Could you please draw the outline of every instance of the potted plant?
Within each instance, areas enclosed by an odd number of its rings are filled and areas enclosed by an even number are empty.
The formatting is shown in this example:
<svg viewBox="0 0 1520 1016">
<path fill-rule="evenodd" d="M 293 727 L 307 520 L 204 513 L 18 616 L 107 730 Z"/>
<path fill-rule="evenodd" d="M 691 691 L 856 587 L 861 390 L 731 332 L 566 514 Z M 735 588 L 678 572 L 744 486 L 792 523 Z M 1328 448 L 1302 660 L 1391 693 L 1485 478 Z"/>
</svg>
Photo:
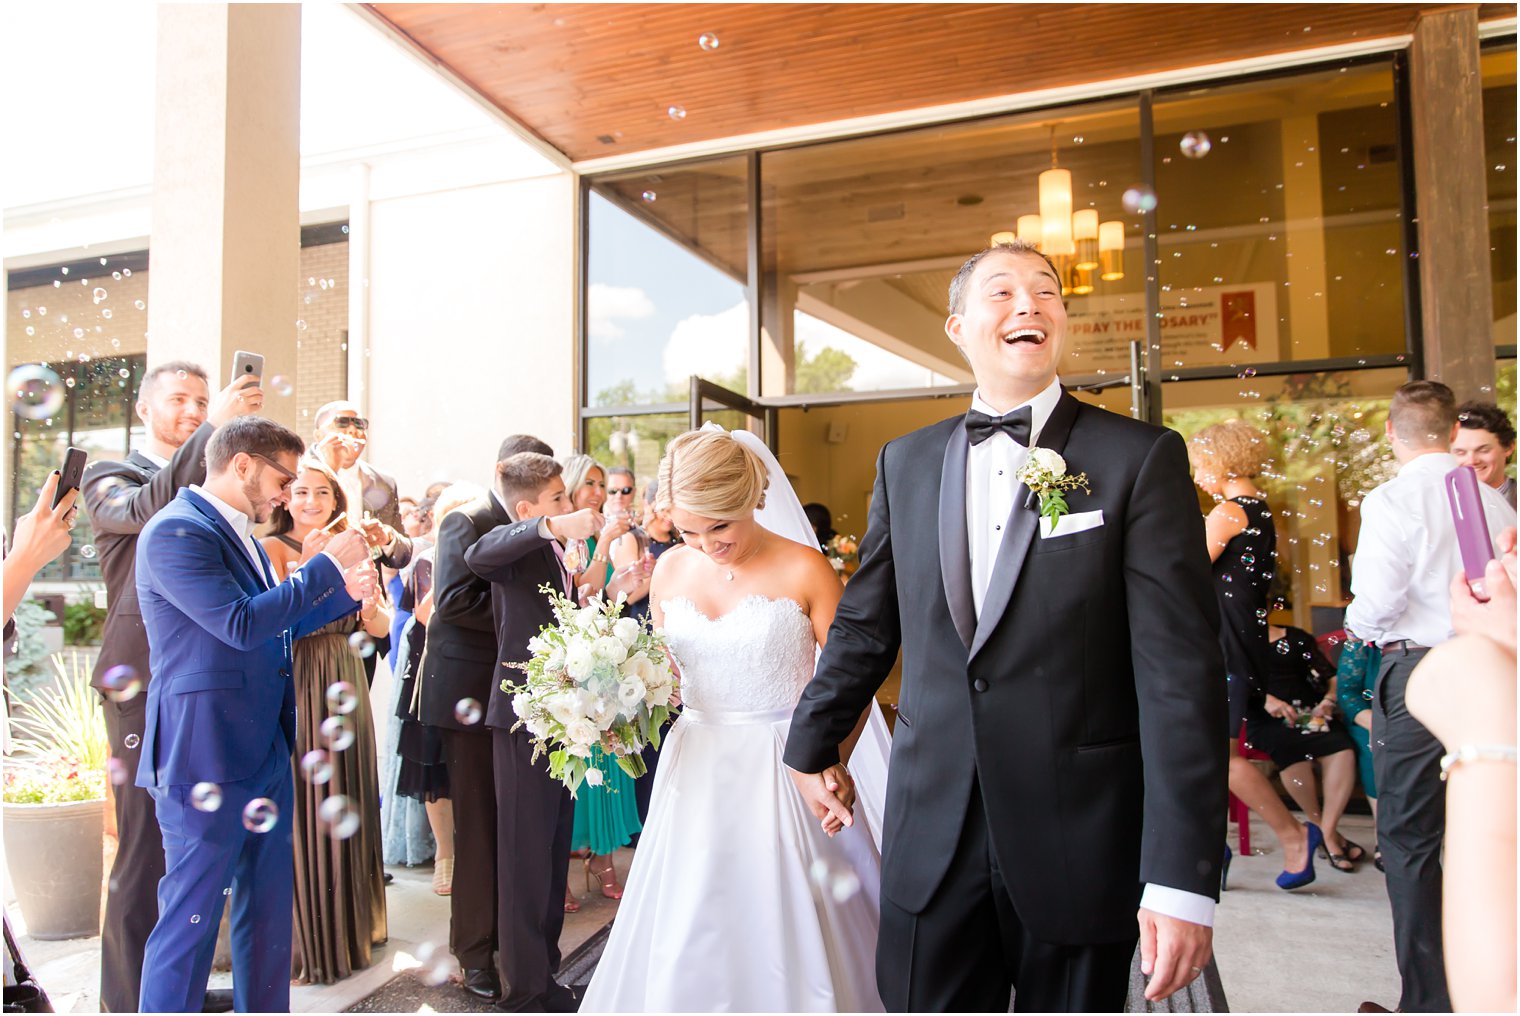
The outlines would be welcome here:
<svg viewBox="0 0 1520 1016">
<path fill-rule="evenodd" d="M 13 755 L 6 759 L 3 790 L 4 844 L 12 881 L 30 936 L 45 941 L 98 935 L 103 861 L 103 824 L 110 750 L 99 697 L 89 685 L 89 673 L 76 659 L 72 674 L 57 654 L 51 659 L 59 677 L 56 684 L 15 709 L 11 721 Z"/>
</svg>

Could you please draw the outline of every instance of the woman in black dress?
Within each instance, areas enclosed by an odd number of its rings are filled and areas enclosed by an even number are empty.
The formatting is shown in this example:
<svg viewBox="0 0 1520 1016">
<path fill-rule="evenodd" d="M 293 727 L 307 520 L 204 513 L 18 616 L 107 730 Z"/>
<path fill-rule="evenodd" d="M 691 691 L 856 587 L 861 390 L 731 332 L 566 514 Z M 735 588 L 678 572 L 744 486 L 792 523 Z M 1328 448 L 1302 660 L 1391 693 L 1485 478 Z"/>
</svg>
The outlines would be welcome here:
<svg viewBox="0 0 1520 1016">
<path fill-rule="evenodd" d="M 1305 815 L 1320 826 L 1325 840 L 1325 857 L 1337 871 L 1351 872 L 1365 855 L 1363 847 L 1341 836 L 1337 828 L 1356 783 L 1356 746 L 1336 715 L 1336 667 L 1327 660 L 1312 635 L 1300 628 L 1271 626 L 1269 630 L 1270 647 L 1265 682 L 1266 702 L 1273 706 L 1287 705 L 1287 714 L 1279 707 L 1274 715 L 1264 708 L 1247 711 L 1247 742 L 1257 750 L 1267 753 L 1278 767 L 1283 784 Z M 1316 762 L 1323 779 L 1316 780 Z M 1323 783 L 1323 799 L 1316 785 Z"/>
<path fill-rule="evenodd" d="M 1295 820 L 1264 775 L 1239 753 L 1239 737 L 1249 710 L 1264 710 L 1280 717 L 1287 714 L 1267 701 L 1265 682 L 1268 663 L 1268 597 L 1274 571 L 1275 532 L 1266 500 L 1255 484 L 1267 454 L 1267 439 L 1259 430 L 1237 419 L 1203 428 L 1189 440 L 1189 453 L 1198 486 L 1218 502 L 1206 519 L 1206 536 L 1221 613 L 1221 641 L 1228 679 L 1229 723 L 1226 732 L 1229 754 L 1229 790 L 1266 821 L 1281 844 L 1286 867 L 1276 880 L 1281 889 L 1297 889 L 1314 881 L 1313 854 L 1323 841 L 1320 829 L 1312 823 L 1303 824 Z M 1226 846 L 1226 874 L 1230 853 Z"/>
</svg>

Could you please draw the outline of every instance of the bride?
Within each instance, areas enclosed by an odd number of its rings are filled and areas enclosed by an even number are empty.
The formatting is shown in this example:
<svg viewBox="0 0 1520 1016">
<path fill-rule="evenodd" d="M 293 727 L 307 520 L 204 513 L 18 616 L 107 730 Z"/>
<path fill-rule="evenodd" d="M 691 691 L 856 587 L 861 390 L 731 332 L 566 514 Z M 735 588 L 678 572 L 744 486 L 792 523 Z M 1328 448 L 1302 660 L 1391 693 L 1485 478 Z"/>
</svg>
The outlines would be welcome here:
<svg viewBox="0 0 1520 1016">
<path fill-rule="evenodd" d="M 819 552 L 802 509 L 773 456 L 754 435 L 707 428 L 672 440 L 660 465 L 657 507 L 667 510 L 685 544 L 661 555 L 651 581 L 651 617 L 667 638 L 681 669 L 683 710 L 662 749 L 647 820 L 609 940 L 580 1008 L 584 1011 L 881 1011 L 874 974 L 879 908 L 879 829 L 886 768 L 886 729 L 874 705 L 851 759 L 856 822 L 828 836 L 797 793 L 781 761 L 790 716 L 824 642 L 842 591 L 833 569 Z"/>
</svg>

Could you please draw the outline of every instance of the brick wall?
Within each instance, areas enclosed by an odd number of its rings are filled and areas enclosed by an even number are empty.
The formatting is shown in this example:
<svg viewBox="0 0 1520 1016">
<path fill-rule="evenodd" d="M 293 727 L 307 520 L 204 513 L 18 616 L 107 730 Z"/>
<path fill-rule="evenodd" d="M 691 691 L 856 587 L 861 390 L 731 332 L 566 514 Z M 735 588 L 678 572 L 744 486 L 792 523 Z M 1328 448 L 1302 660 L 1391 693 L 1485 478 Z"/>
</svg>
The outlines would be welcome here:
<svg viewBox="0 0 1520 1016">
<path fill-rule="evenodd" d="M 348 243 L 342 242 L 303 248 L 301 260 L 302 274 L 298 282 L 297 387 L 296 391 L 298 430 L 304 438 L 310 438 L 316 410 L 325 403 L 347 396 Z"/>
</svg>

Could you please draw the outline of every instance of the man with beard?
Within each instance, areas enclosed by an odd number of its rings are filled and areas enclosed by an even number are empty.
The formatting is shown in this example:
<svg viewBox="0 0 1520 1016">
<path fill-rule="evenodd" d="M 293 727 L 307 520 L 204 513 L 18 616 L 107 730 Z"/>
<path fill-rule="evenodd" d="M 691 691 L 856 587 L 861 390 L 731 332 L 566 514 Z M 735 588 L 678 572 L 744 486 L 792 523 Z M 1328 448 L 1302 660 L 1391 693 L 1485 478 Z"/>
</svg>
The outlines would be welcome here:
<svg viewBox="0 0 1520 1016">
<path fill-rule="evenodd" d="M 81 494 L 89 515 L 107 594 L 107 611 L 100 652 L 91 683 L 100 691 L 118 784 L 113 795 L 119 843 L 111 873 L 102 930 L 101 1011 L 136 1012 L 145 942 L 157 916 L 156 886 L 164 874 L 163 842 L 150 795 L 126 779 L 137 768 L 145 719 L 145 691 L 150 680 L 148 641 L 137 600 L 135 559 L 138 537 L 144 526 L 186 486 L 205 480 L 205 447 L 216 429 L 234 418 L 261 410 L 264 397 L 257 378 L 241 378 L 211 397 L 205 369 L 188 361 L 158 364 L 143 379 L 135 408 L 148 433 L 145 444 L 122 461 L 95 461 L 85 470 Z M 231 991 L 208 991 L 203 1011 L 228 1011 L 232 1004 Z"/>
<path fill-rule="evenodd" d="M 234 1004 L 236 1011 L 289 1012 L 294 871 L 291 755 L 296 738 L 292 643 L 358 608 L 379 583 L 362 534 L 346 531 L 279 583 L 252 531 L 289 497 L 304 444 L 295 433 L 271 421 L 248 415 L 217 429 L 206 446 L 206 484 L 188 486 L 144 527 L 137 547 L 137 591 L 155 679 L 149 690 L 137 783 L 152 795 L 165 847 L 165 874 L 158 887 L 159 917 L 147 941 L 139 1005 L 142 1012 L 186 1012 L 202 1004 L 225 896 L 231 894 Z"/>
</svg>

